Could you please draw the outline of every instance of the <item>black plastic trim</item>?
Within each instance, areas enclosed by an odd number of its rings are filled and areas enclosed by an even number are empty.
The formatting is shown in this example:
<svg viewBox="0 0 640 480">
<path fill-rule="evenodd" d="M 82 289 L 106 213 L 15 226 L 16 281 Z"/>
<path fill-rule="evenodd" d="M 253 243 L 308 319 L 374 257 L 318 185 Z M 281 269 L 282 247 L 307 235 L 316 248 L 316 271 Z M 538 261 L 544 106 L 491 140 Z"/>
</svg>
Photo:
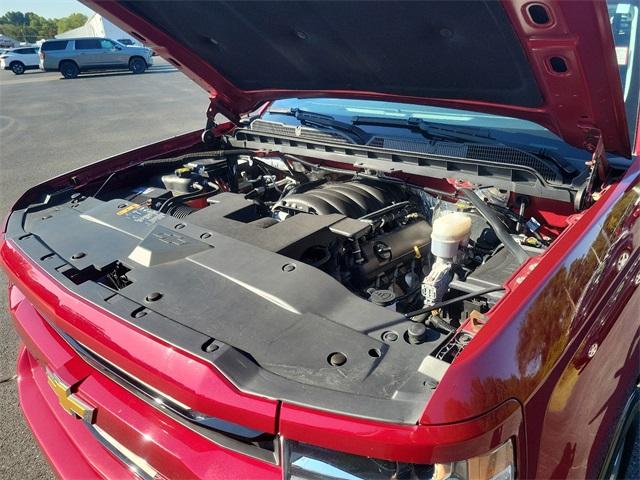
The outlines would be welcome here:
<svg viewBox="0 0 640 480">
<path fill-rule="evenodd" d="M 266 150 L 305 157 L 350 164 L 363 170 L 368 169 L 389 173 L 403 172 L 404 173 L 437 178 L 451 178 L 469 181 L 480 186 L 490 185 L 516 193 L 572 203 L 576 190 L 568 185 L 562 186 L 550 184 L 534 169 L 523 165 L 493 162 L 483 160 L 403 151 L 359 145 L 314 141 L 255 131 L 248 129 L 238 129 L 228 140 L 231 146 L 245 149 Z"/>
</svg>

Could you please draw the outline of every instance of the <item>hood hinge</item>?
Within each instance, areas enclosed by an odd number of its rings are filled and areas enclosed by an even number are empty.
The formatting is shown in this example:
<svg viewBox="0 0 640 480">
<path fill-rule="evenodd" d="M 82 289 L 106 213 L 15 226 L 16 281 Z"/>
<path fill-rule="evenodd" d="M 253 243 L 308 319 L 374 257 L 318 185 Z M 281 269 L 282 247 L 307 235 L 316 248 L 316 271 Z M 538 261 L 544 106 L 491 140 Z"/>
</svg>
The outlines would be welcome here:
<svg viewBox="0 0 640 480">
<path fill-rule="evenodd" d="M 603 186 L 606 182 L 609 167 L 601 132 L 599 129 L 591 127 L 582 127 L 585 132 L 585 140 L 584 145 L 586 150 L 592 154 L 591 160 L 585 163 L 589 168 L 589 175 L 585 185 L 585 190 L 582 196 L 582 208 L 585 208 L 595 200 L 597 195 L 595 191 L 596 181 Z"/>
<path fill-rule="evenodd" d="M 592 155 L 591 161 L 587 162 L 587 164 L 590 168 L 592 172 L 596 173 L 599 179 L 603 182 L 607 179 L 608 164 L 601 132 L 600 130 L 594 128 L 590 128 L 585 131 L 586 134 L 584 146 Z"/>
<path fill-rule="evenodd" d="M 221 114 L 234 124 L 237 125 L 239 121 L 239 117 L 226 109 L 227 108 L 222 107 L 217 97 L 210 97 L 210 102 L 206 112 L 206 122 L 204 130 L 202 134 L 202 139 L 203 143 L 210 143 L 214 141 L 216 136 L 216 130 L 218 126 L 215 120 L 216 114 Z"/>
</svg>

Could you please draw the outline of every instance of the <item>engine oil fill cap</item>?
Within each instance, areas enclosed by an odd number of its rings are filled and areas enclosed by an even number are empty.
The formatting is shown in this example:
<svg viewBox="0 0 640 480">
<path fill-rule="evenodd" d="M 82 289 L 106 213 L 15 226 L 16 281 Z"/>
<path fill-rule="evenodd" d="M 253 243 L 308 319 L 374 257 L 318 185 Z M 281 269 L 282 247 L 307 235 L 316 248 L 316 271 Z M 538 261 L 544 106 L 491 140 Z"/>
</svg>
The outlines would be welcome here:
<svg viewBox="0 0 640 480">
<path fill-rule="evenodd" d="M 373 290 L 369 292 L 369 301 L 377 305 L 385 307 L 395 303 L 396 299 L 396 295 L 393 291 L 385 289 L 379 289 L 377 290 Z"/>
</svg>

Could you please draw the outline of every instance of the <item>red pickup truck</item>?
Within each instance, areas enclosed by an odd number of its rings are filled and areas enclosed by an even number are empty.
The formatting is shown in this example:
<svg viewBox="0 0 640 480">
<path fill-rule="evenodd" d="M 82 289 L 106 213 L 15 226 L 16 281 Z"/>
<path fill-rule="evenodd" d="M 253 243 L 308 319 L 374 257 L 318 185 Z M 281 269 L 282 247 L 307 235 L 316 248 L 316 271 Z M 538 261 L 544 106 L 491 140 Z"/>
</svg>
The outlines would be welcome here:
<svg viewBox="0 0 640 480">
<path fill-rule="evenodd" d="M 596 1 L 342 2 L 207 2 L 86 0 L 86 4 L 171 62 L 211 94 L 204 129 L 109 158 L 31 188 L 15 204 L 4 226 L 0 257 L 10 282 L 8 303 L 23 344 L 18 363 L 20 402 L 30 427 L 56 472 L 63 478 L 415 479 L 614 478 L 628 477 L 639 415 L 640 207 L 638 113 L 638 4 Z"/>
</svg>

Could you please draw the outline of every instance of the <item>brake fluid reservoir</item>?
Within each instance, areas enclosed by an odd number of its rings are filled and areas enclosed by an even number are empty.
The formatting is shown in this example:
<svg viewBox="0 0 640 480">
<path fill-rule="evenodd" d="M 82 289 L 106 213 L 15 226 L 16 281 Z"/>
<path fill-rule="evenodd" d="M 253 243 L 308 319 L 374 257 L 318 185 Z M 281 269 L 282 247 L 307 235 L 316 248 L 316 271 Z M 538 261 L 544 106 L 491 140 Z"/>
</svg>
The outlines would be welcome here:
<svg viewBox="0 0 640 480">
<path fill-rule="evenodd" d="M 451 258 L 456 257 L 459 247 L 467 244 L 470 236 L 472 220 L 470 216 L 461 212 L 452 212 L 443 215 L 434 220 L 432 228 L 431 239 L 431 251 L 436 257 L 445 258 Z"/>
</svg>

